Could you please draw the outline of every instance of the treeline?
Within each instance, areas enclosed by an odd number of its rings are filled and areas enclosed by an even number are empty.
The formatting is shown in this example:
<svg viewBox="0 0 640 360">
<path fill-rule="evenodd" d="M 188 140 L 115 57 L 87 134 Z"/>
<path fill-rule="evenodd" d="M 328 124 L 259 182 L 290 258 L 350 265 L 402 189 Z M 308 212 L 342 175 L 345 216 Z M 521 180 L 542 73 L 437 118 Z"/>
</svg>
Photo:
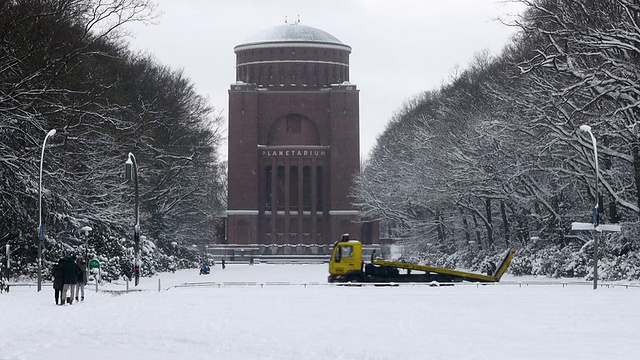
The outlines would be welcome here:
<svg viewBox="0 0 640 360">
<path fill-rule="evenodd" d="M 401 240 L 411 256 L 419 260 L 445 266 L 460 266 L 481 269 L 485 259 L 495 259 L 494 253 L 509 247 L 520 248 L 510 271 L 517 274 L 591 277 L 593 246 L 591 232 L 571 232 L 571 222 L 592 222 L 591 211 L 597 201 L 600 212 L 599 223 L 621 223 L 622 233 L 600 235 L 603 243 L 599 273 L 607 279 L 640 278 L 640 245 L 638 241 L 638 217 L 640 209 L 640 4 L 635 0 L 522 0 L 528 8 L 512 26 L 519 27 L 517 34 L 499 56 L 491 57 L 485 52 L 478 54 L 469 66 L 441 88 L 421 94 L 400 109 L 378 141 L 357 181 L 354 196 L 367 218 L 382 221 L 381 236 Z M 599 172 L 597 181 L 591 136 L 579 128 L 589 124 L 597 141 Z"/>
<path fill-rule="evenodd" d="M 140 218 L 143 240 L 143 259 L 147 273 L 186 265 L 180 262 L 196 256 L 185 250 L 187 241 L 211 241 L 215 232 L 215 218 L 224 208 L 224 171 L 216 153 L 221 137 L 221 120 L 207 100 L 197 93 L 192 82 L 180 72 L 161 65 L 149 55 L 131 53 L 123 35 L 123 25 L 132 22 L 153 20 L 154 7 L 145 0 L 0 0 L 0 246 L 11 245 L 14 273 L 32 274 L 35 269 L 40 185 L 42 180 L 42 222 L 46 230 L 43 260 L 45 269 L 60 256 L 94 254 L 104 261 L 106 276 L 115 277 L 129 273 L 132 255 L 134 224 L 134 184 L 125 179 L 125 162 L 131 152 L 137 161 L 140 193 Z M 39 177 L 44 137 L 52 129 L 56 129 L 55 135 L 47 139 L 43 164 L 43 177 Z M 78 228 L 92 226 L 87 249 Z"/>
</svg>

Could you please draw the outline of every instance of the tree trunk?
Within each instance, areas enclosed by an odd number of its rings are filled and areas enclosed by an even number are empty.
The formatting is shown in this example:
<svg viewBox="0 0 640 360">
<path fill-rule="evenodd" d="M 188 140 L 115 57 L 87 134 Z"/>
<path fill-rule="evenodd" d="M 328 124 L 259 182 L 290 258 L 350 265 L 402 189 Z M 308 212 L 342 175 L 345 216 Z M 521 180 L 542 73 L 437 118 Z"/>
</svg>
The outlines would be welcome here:
<svg viewBox="0 0 640 360">
<path fill-rule="evenodd" d="M 609 204 L 609 212 L 610 222 L 613 223 L 619 223 L 620 220 L 619 217 L 617 210 L 617 206 L 615 202 L 616 201 L 610 201 Z"/>
<path fill-rule="evenodd" d="M 504 201 L 501 201 L 500 208 L 503 222 L 504 230 L 504 235 L 506 246 L 509 247 L 510 241 L 510 231 L 509 224 L 506 212 L 506 207 Z"/>
<path fill-rule="evenodd" d="M 640 152 L 639 154 L 640 149 L 640 145 L 637 140 L 633 145 L 632 150 L 633 157 L 634 175 L 636 191 L 636 199 L 638 207 L 640 207 Z"/>
<path fill-rule="evenodd" d="M 479 251 L 480 250 L 482 250 L 482 246 L 481 235 L 477 220 L 477 218 L 475 212 L 472 212 L 473 217 L 474 227 L 475 228 L 477 241 Z"/>
<path fill-rule="evenodd" d="M 487 234 L 487 245 L 488 249 L 494 249 L 493 230 L 492 218 L 491 207 L 491 199 L 487 198 L 485 201 L 485 207 L 487 223 L 486 222 Z"/>
<path fill-rule="evenodd" d="M 528 217 L 527 218 L 528 213 L 527 211 L 523 211 L 521 219 L 519 226 L 521 230 L 521 235 L 523 243 L 527 245 L 529 244 L 531 238 L 530 233 Z"/>
<path fill-rule="evenodd" d="M 610 223 L 619 223 L 619 217 L 615 200 L 610 200 L 608 206 L 608 219 Z M 611 170 L 612 166 L 612 161 L 611 157 L 605 154 L 603 157 L 604 169 L 607 170 Z M 603 140 L 603 146 L 609 148 L 609 137 L 604 135 Z M 604 200 L 601 198 L 599 205 L 600 208 Z M 604 212 L 604 208 L 602 206 L 602 212 Z M 637 179 L 636 182 L 637 185 Z"/>
<path fill-rule="evenodd" d="M 463 223 L 465 234 L 466 241 L 468 245 L 471 244 L 471 235 L 469 229 L 469 225 L 467 219 L 465 215 L 462 207 L 459 207 L 459 209 Z"/>
<path fill-rule="evenodd" d="M 446 243 L 446 235 L 443 223 L 443 219 L 442 215 L 440 211 L 436 211 L 437 225 L 437 232 L 439 241 L 442 245 Z"/>
</svg>

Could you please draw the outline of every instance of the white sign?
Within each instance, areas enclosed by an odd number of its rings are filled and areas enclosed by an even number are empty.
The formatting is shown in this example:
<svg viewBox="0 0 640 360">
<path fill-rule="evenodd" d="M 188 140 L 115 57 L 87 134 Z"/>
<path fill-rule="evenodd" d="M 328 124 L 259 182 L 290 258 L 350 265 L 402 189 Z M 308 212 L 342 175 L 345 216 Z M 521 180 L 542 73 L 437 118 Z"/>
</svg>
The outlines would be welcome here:
<svg viewBox="0 0 640 360">
<path fill-rule="evenodd" d="M 592 223 L 587 223 L 574 222 L 572 225 L 572 230 L 594 230 L 600 232 L 621 232 L 621 226 L 612 224 L 601 224 L 595 227 Z"/>
</svg>

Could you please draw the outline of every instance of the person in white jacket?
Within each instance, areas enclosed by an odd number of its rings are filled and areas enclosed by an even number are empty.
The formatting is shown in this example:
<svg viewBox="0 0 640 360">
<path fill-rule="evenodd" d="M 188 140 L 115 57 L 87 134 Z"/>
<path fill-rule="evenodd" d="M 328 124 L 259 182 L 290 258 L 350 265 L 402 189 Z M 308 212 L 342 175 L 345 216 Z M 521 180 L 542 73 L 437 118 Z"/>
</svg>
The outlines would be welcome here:
<svg viewBox="0 0 640 360">
<path fill-rule="evenodd" d="M 80 301 L 84 301 L 85 289 L 85 285 L 87 282 L 87 268 L 85 260 L 80 256 L 76 261 L 78 268 L 78 279 L 76 284 L 75 299 L 77 302 L 80 295 Z"/>
</svg>

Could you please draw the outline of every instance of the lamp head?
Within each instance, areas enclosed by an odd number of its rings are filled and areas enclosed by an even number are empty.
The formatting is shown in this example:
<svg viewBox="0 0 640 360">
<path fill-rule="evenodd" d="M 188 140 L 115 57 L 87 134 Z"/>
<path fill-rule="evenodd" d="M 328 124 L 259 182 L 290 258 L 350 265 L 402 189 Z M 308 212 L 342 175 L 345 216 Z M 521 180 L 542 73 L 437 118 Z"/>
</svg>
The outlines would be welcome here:
<svg viewBox="0 0 640 360">
<path fill-rule="evenodd" d="M 83 227 L 79 230 L 83 235 L 88 236 L 89 232 L 93 230 L 92 229 L 90 226 L 85 226 Z"/>
<path fill-rule="evenodd" d="M 591 127 L 588 125 L 581 125 L 580 128 L 581 131 L 586 132 L 591 132 Z"/>
<path fill-rule="evenodd" d="M 51 129 L 47 134 L 47 136 L 51 136 L 55 135 L 56 131 L 56 129 Z"/>
<path fill-rule="evenodd" d="M 131 180 L 132 178 L 132 173 L 133 163 L 129 157 L 125 163 L 125 179 L 127 180 Z"/>
</svg>

